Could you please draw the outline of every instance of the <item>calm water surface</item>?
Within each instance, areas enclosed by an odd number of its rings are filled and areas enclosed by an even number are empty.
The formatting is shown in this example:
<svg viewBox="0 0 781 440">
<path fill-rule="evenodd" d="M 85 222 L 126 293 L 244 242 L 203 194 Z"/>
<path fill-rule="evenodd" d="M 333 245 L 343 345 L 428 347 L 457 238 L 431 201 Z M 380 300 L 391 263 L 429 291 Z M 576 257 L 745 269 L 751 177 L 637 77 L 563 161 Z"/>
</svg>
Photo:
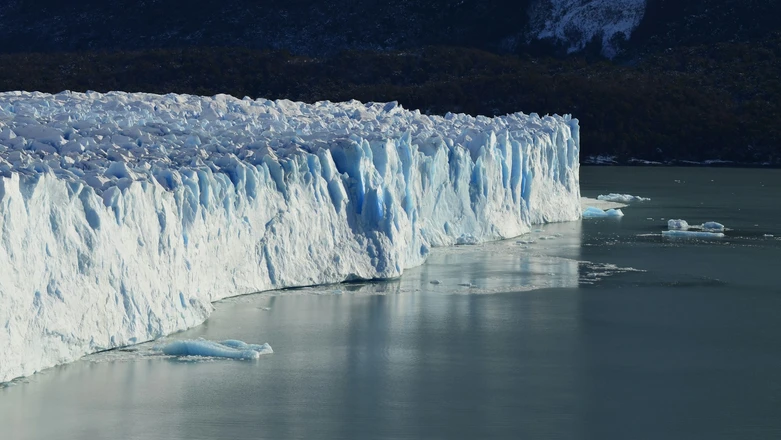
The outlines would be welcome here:
<svg viewBox="0 0 781 440">
<path fill-rule="evenodd" d="M 206 324 L 171 338 L 240 339 L 256 343 L 269 342 L 276 352 L 255 361 L 200 360 L 168 358 L 153 354 L 148 343 L 134 352 L 108 352 L 50 370 L 0 389 L 0 439 L 313 439 L 490 439 L 781 439 L 781 239 L 781 171 L 674 168 L 582 168 L 581 177 L 584 197 L 616 191 L 651 197 L 652 201 L 630 206 L 621 220 L 597 220 L 545 226 L 523 238 L 489 245 L 437 250 L 426 264 L 391 282 L 337 285 L 248 296 L 222 301 Z M 712 241 L 662 240 L 660 232 L 670 217 L 685 219 L 694 224 L 716 219 L 731 228 L 725 239 Z"/>
</svg>

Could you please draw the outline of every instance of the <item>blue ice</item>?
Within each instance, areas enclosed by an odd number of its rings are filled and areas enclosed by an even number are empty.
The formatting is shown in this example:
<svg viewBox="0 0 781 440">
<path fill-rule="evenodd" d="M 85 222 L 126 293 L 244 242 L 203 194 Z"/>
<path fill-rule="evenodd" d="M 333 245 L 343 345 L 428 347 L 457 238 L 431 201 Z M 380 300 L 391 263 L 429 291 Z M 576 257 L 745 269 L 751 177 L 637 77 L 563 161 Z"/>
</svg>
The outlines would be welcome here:
<svg viewBox="0 0 781 440">
<path fill-rule="evenodd" d="M 234 359 L 258 359 L 260 355 L 273 353 L 271 346 L 267 343 L 260 345 L 250 344 L 237 340 L 228 340 L 219 342 L 201 339 L 197 340 L 179 340 L 171 342 L 161 347 L 160 350 L 163 354 L 175 356 L 193 356 L 214 357 Z"/>
<path fill-rule="evenodd" d="M 601 209 L 594 207 L 588 207 L 583 211 L 582 216 L 584 219 L 591 218 L 621 217 L 624 215 L 621 209 L 610 209 L 605 211 Z"/>
</svg>

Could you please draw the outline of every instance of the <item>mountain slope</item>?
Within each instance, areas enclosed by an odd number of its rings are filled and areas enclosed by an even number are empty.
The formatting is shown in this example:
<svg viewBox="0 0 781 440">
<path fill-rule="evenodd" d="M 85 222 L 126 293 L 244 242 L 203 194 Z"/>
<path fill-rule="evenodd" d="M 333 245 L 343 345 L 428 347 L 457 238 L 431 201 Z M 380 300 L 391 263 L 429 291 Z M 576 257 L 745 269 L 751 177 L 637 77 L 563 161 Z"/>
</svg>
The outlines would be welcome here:
<svg viewBox="0 0 781 440">
<path fill-rule="evenodd" d="M 637 51 L 656 50 L 681 45 L 710 43 L 757 38 L 781 27 L 776 17 L 781 16 L 781 2 L 774 0 L 503 0 L 492 1 L 468 0 L 446 3 L 429 0 L 368 1 L 336 0 L 325 2 L 310 0 L 227 0 L 195 4 L 182 0 L 83 0 L 77 3 L 52 0 L 5 0 L 0 3 L 0 52 L 43 52 L 97 50 L 136 50 L 158 48 L 203 46 L 226 46 L 259 49 L 284 49 L 296 54 L 323 56 L 347 49 L 376 50 L 408 49 L 430 45 L 468 46 L 493 51 L 535 52 L 545 54 L 574 52 L 586 49 L 592 41 L 597 51 L 612 57 L 628 46 Z"/>
</svg>

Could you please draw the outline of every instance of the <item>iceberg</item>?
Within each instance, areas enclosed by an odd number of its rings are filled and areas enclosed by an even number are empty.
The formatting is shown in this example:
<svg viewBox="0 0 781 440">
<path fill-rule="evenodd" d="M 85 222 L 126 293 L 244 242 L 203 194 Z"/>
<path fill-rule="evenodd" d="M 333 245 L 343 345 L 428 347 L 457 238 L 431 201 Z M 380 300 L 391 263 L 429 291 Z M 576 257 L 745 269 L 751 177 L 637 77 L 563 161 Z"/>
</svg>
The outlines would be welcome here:
<svg viewBox="0 0 781 440">
<path fill-rule="evenodd" d="M 322 102 L 310 104 L 282 100 L 131 93 L 45 93 L 7 92 L 0 97 L 0 383 L 75 359 L 89 353 L 149 341 L 202 323 L 211 312 L 213 300 L 277 288 L 399 277 L 406 268 L 422 264 L 432 247 L 511 238 L 530 231 L 530 225 L 580 219 L 579 122 L 569 116 L 542 116 L 519 113 L 493 118 L 455 114 L 431 116 L 403 109 L 398 103 Z"/>
</svg>

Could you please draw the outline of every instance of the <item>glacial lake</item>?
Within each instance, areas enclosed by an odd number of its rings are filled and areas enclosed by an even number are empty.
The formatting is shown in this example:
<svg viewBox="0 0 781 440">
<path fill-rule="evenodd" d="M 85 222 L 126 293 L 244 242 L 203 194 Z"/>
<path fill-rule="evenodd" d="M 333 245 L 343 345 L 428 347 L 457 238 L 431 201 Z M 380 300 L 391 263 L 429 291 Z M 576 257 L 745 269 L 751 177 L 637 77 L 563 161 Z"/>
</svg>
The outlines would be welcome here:
<svg viewBox="0 0 781 440">
<path fill-rule="evenodd" d="M 152 351 L 154 344 L 98 354 L 0 387 L 0 439 L 47 439 L 508 439 L 781 439 L 781 170 L 742 169 L 582 167 L 581 182 L 583 196 L 620 192 L 652 198 L 624 209 L 625 217 L 540 226 L 528 235 L 498 243 L 435 250 L 425 265 L 407 271 L 400 280 L 356 283 L 262 293 L 220 301 L 206 324 L 166 339 L 239 339 L 252 343 L 270 343 L 275 353 L 250 361 L 164 357 Z M 660 234 L 669 218 L 687 219 L 692 225 L 715 219 L 729 227 L 725 238 L 712 240 L 665 239 Z"/>
</svg>

